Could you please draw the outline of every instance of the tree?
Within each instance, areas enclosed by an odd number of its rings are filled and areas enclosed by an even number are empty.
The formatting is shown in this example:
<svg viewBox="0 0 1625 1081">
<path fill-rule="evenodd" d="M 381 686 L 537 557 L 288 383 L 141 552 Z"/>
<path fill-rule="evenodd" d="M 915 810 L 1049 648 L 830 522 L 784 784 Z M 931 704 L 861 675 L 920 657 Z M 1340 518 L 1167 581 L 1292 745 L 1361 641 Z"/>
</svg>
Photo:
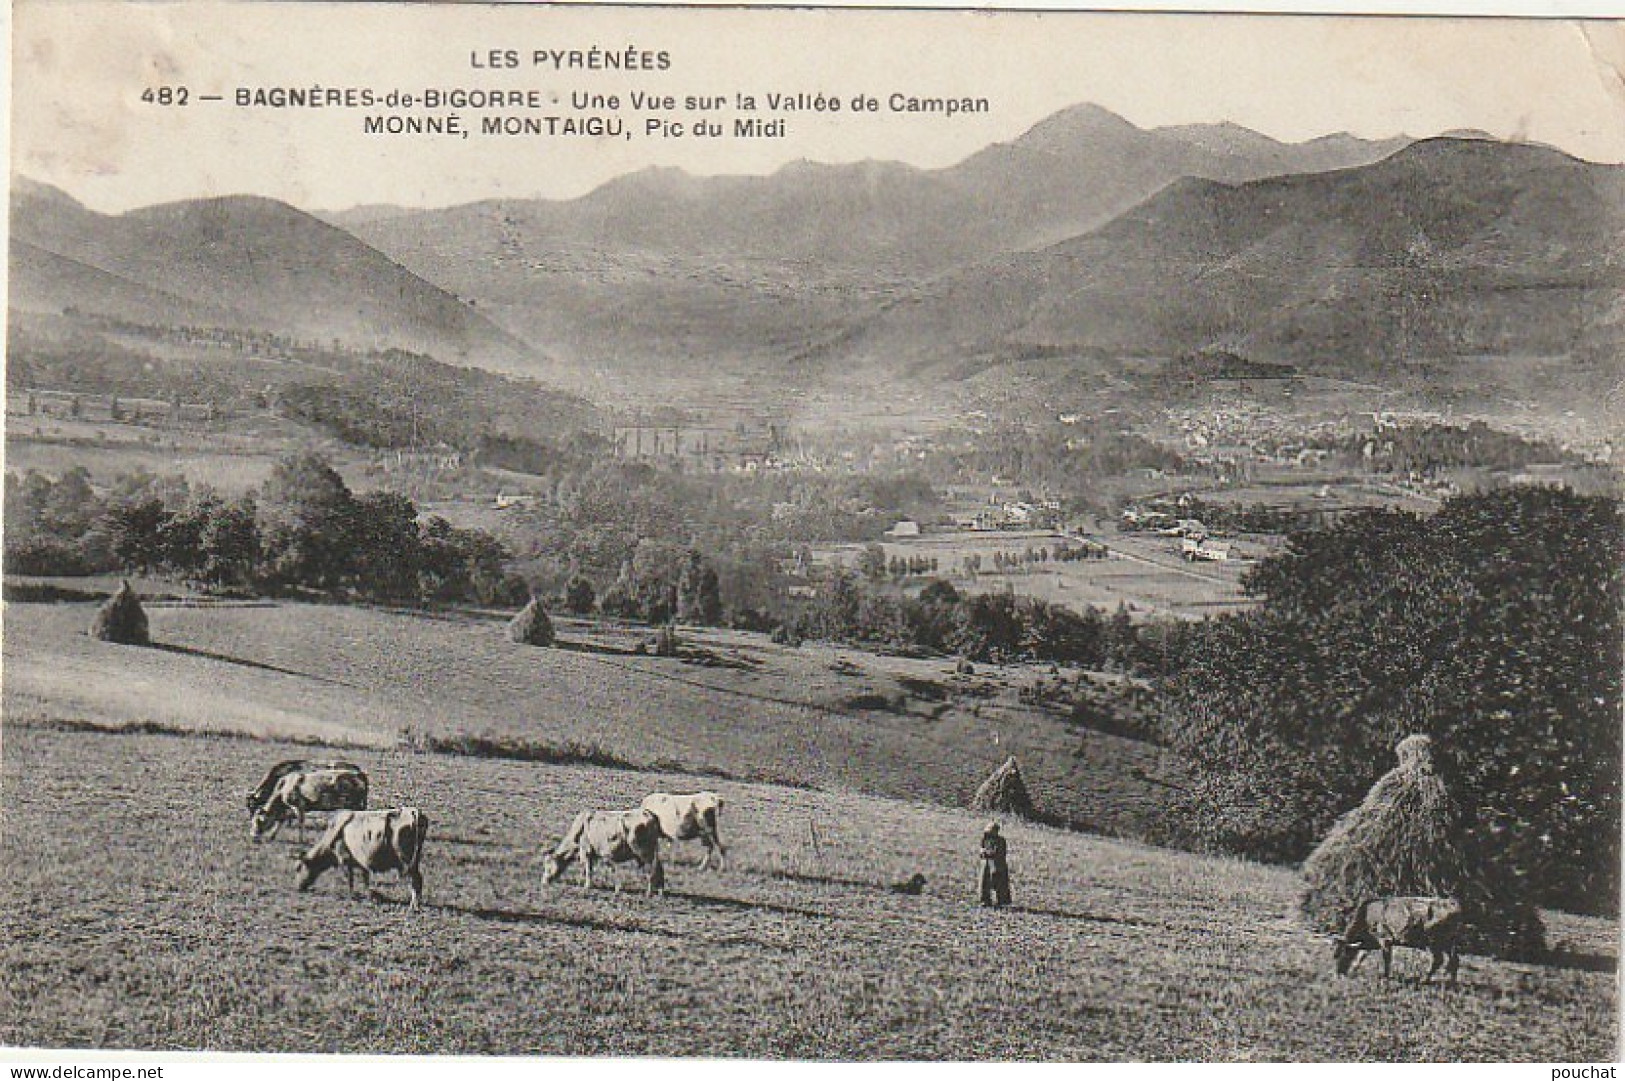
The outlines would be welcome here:
<svg viewBox="0 0 1625 1081">
<path fill-rule="evenodd" d="M 1125 603 L 1120 601 L 1116 610 L 1103 627 L 1101 649 L 1103 662 L 1109 667 L 1113 667 L 1121 671 L 1128 671 L 1133 668 L 1136 657 L 1136 631 Z"/>
<path fill-rule="evenodd" d="M 88 471 L 83 466 L 74 466 L 65 471 L 54 484 L 45 479 L 43 486 L 35 486 L 32 491 L 39 499 L 35 517 L 41 530 L 63 539 L 77 539 L 84 536 L 104 511 L 104 505 L 92 488 Z"/>
<path fill-rule="evenodd" d="M 343 588 L 353 577 L 357 504 L 344 481 L 325 458 L 313 453 L 297 453 L 279 459 L 261 492 L 257 504 L 264 560 L 263 571 L 269 584 L 332 591 Z"/>
<path fill-rule="evenodd" d="M 1014 597 L 1004 594 L 976 594 L 965 599 L 955 608 L 955 625 L 948 645 L 957 652 L 976 660 L 999 660 L 1015 658 L 1022 653 L 1024 630 Z"/>
<path fill-rule="evenodd" d="M 960 599 L 960 593 L 948 580 L 937 578 L 927 583 L 921 590 L 918 598 L 922 603 L 938 605 L 951 605 L 957 603 Z"/>
<path fill-rule="evenodd" d="M 205 584 L 219 587 L 242 588 L 252 584 L 260 556 L 260 544 L 256 506 L 252 497 L 244 496 L 230 503 L 213 500 L 199 504 L 198 512 L 202 525 L 198 532 L 198 578 Z"/>
<path fill-rule="evenodd" d="M 417 590 L 421 599 L 441 601 L 471 601 L 487 605 L 510 605 L 522 602 L 527 594 L 525 584 L 507 570 L 509 553 L 499 540 L 482 531 L 455 529 L 441 516 L 431 516 L 419 529 L 418 579 Z"/>
<path fill-rule="evenodd" d="M 591 581 L 583 576 L 577 575 L 570 580 L 564 595 L 564 607 L 573 614 L 586 615 L 593 611 L 597 597 Z"/>
<path fill-rule="evenodd" d="M 350 543 L 350 571 L 354 587 L 364 595 L 391 600 L 414 600 L 419 593 L 422 552 L 416 508 L 410 500 L 396 492 L 379 491 L 367 493 L 355 500 L 347 530 Z"/>
<path fill-rule="evenodd" d="M 166 534 L 172 517 L 158 497 L 150 495 L 116 502 L 106 511 L 105 526 L 119 569 L 147 575 L 167 563 L 168 549 Z"/>
<path fill-rule="evenodd" d="M 679 577 L 677 593 L 676 618 L 682 621 L 704 625 L 718 625 L 722 620 L 722 605 L 718 575 L 714 566 L 696 550 L 690 550 Z"/>
<path fill-rule="evenodd" d="M 1625 593 L 1625 530 L 1618 501 L 1547 488 L 1514 487 L 1450 500 L 1428 520 L 1385 511 L 1353 516 L 1320 533 L 1294 535 L 1284 555 L 1261 564 L 1247 582 L 1264 600 L 1257 612 L 1213 621 L 1192 635 L 1164 683 L 1170 742 L 1191 764 L 1195 779 L 1184 810 L 1194 829 L 1209 842 L 1276 859 L 1294 860 L 1371 786 L 1388 747 L 1410 732 L 1432 737 L 1440 771 L 1464 803 L 1473 856 L 1531 891 L 1534 902 L 1611 911 L 1617 908 L 1620 798 L 1621 614 Z"/>
<path fill-rule="evenodd" d="M 857 570 L 860 575 L 871 582 L 879 583 L 886 579 L 888 571 L 887 557 L 884 548 L 878 544 L 872 543 L 865 546 L 858 558 Z"/>
</svg>

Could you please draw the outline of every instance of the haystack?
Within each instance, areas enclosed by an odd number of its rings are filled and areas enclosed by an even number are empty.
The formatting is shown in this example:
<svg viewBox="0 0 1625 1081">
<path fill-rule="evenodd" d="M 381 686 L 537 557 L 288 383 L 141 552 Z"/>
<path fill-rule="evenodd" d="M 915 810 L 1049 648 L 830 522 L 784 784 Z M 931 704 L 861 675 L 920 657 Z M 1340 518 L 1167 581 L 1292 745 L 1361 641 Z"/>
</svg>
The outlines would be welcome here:
<svg viewBox="0 0 1625 1081">
<path fill-rule="evenodd" d="M 133 645 L 150 645 L 148 618 L 128 580 L 123 580 L 119 589 L 98 609 L 89 631 L 90 636 L 101 641 Z"/>
<path fill-rule="evenodd" d="M 1517 897 L 1516 883 L 1473 856 L 1459 807 L 1435 767 L 1431 740 L 1425 735 L 1411 735 L 1395 746 L 1399 765 L 1378 780 L 1361 804 L 1340 818 L 1302 866 L 1306 885 L 1299 909 L 1312 930 L 1340 933 L 1355 908 L 1364 901 L 1384 897 L 1419 895 L 1455 897 L 1466 903 L 1479 946 L 1493 945 L 1499 953 L 1526 954 L 1541 947 L 1541 926 L 1534 908 Z"/>
<path fill-rule="evenodd" d="M 1015 758 L 1011 756 L 982 783 L 972 797 L 969 806 L 972 811 L 1010 814 L 1030 818 L 1033 812 L 1033 804 Z"/>
<path fill-rule="evenodd" d="M 553 625 L 539 599 L 534 598 L 508 623 L 508 637 L 515 643 L 537 646 L 550 646 L 556 641 Z"/>
</svg>

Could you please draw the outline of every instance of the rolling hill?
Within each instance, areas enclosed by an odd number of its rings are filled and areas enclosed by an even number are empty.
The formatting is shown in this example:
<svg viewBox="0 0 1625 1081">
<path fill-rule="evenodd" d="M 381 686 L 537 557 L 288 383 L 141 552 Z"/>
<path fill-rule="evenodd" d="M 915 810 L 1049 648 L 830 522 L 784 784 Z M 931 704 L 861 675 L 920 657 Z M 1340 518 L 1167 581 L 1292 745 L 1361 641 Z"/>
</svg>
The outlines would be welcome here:
<svg viewBox="0 0 1625 1081">
<path fill-rule="evenodd" d="M 1226 348 L 1255 360 L 1290 362 L 1307 371 L 1403 379 L 1426 363 L 1502 357 L 1569 357 L 1592 374 L 1616 373 L 1622 342 L 1617 313 L 1625 279 L 1625 168 L 1584 163 L 1544 147 L 1438 138 L 1414 144 L 1382 162 L 1356 168 L 1233 184 L 1181 179 L 1099 229 L 1035 252 L 1007 254 L 951 275 L 894 307 L 855 338 L 844 361 L 851 369 L 890 361 L 939 378 L 938 358 L 956 358 L 958 376 L 1023 357 L 1076 355 L 1086 368 L 1090 356 L 1171 357 L 1209 348 Z"/>
<path fill-rule="evenodd" d="M 152 733 L 148 705 L 177 703 L 156 668 L 132 683 L 102 671 L 95 689 L 124 699 L 109 721 L 126 732 L 94 731 L 62 700 L 57 721 L 7 712 L 0 919 L 0 1041 L 13 1046 L 308 1053 L 684 1056 L 817 1059 L 1601 1061 L 1618 1048 L 1617 921 L 1548 914 L 1567 949 L 1546 966 L 1464 957 L 1458 988 L 1419 985 L 1426 957 L 1396 950 L 1392 980 L 1369 961 L 1354 979 L 1337 978 L 1327 942 L 1290 917 L 1300 880 L 1292 870 L 1165 850 L 1007 820 L 1015 904 L 993 912 L 974 905 L 975 840 L 985 819 L 961 810 L 864 794 L 728 780 L 662 767 L 645 770 L 501 760 L 342 743 L 344 712 L 325 716 L 336 725 L 256 739 Z M 392 874 L 347 897 L 343 874 L 331 872 L 305 894 L 294 889 L 292 830 L 262 845 L 247 840 L 241 795 L 277 760 L 331 754 L 358 762 L 370 774 L 374 807 L 417 806 L 429 817 L 424 911 L 409 913 Z M 541 859 L 581 808 L 633 806 L 647 792 L 718 790 L 729 870 L 699 871 L 693 845 L 677 845 L 667 858 L 667 893 L 611 892 L 605 880 L 635 888 L 636 870 L 602 867 L 595 890 L 581 888 L 578 868 L 546 884 Z M 240 669 L 230 681 L 275 683 L 288 676 L 270 666 L 93 643 L 131 668 L 166 660 Z M 367 691 L 332 681 L 330 706 L 374 707 Z M 546 707 L 529 719 L 539 733 L 570 716 Z M 926 881 L 917 897 L 887 888 L 918 872 Z M 525 697 L 534 685 L 502 682 L 510 697 Z M 668 723 L 668 738 L 697 734 Z"/>
<path fill-rule="evenodd" d="M 514 369 L 535 363 L 531 349 L 492 324 L 468 304 L 400 266 L 346 232 L 278 201 L 248 196 L 183 201 L 112 216 L 92 212 L 56 189 L 20 179 L 13 187 L 10 304 L 17 312 L 57 314 L 68 309 L 150 325 L 208 325 L 367 349 L 397 348 L 432 354 L 445 361 Z"/>
<path fill-rule="evenodd" d="M 960 694 L 944 662 L 880 658 L 834 646 L 777 647 L 761 636 L 683 631 L 727 663 L 704 665 L 635 655 L 613 634 L 559 620 L 563 649 L 516 648 L 504 637 L 500 620 L 444 614 L 420 616 L 339 606 L 152 607 L 153 634 L 164 652 L 109 651 L 80 632 L 92 614 L 85 605 L 13 605 L 17 625 L 32 631 L 4 637 L 6 717 L 46 713 L 110 723 L 131 715 L 173 726 L 288 738 L 318 738 L 375 747 L 395 746 L 406 732 L 421 740 L 476 738 L 560 748 L 589 746 L 636 764 L 679 763 L 690 772 L 826 786 L 960 806 L 1007 754 L 1019 754 L 1034 798 L 1049 817 L 1117 834 L 1144 833 L 1157 817 L 1164 789 L 1150 779 L 1178 769 L 1153 745 L 1071 725 L 1063 718 L 1023 707 L 1007 684 L 1020 683 L 1016 669 Z"/>
</svg>

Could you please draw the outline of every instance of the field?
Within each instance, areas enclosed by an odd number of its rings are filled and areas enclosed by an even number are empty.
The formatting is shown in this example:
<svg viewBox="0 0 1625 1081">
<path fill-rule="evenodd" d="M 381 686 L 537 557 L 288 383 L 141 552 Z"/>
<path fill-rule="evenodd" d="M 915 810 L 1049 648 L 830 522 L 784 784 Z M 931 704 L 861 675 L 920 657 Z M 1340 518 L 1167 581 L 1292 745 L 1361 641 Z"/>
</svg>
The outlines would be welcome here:
<svg viewBox="0 0 1625 1081">
<path fill-rule="evenodd" d="M 1425 514 L 1437 509 L 1440 499 L 1382 484 L 1379 480 L 1361 481 L 1329 473 L 1322 479 L 1305 480 L 1300 477 L 1291 477 L 1273 482 L 1219 487 L 1197 492 L 1203 500 L 1222 505 L 1247 506 L 1259 504 L 1292 511 L 1337 511 L 1383 507 Z"/>
<path fill-rule="evenodd" d="M 264 483 L 280 455 L 311 449 L 328 455 L 351 484 L 364 479 L 362 455 L 294 424 L 263 413 L 206 424 L 194 423 L 183 426 L 164 426 L 56 416 L 27 416 L 9 412 L 5 419 L 5 469 L 19 475 L 33 469 L 55 478 L 72 467 L 84 467 L 96 485 L 106 485 L 120 475 L 144 471 L 163 476 L 182 474 L 193 484 L 205 484 L 233 496 Z"/>
<path fill-rule="evenodd" d="M 397 746 L 406 733 L 421 737 L 478 736 L 539 749 L 587 749 L 638 765 L 678 765 L 690 772 L 864 791 L 903 799 L 960 805 L 1007 755 L 1017 755 L 1039 808 L 1050 816 L 1108 833 L 1144 833 L 1177 769 L 1157 747 L 1077 726 L 1019 703 L 1019 691 L 1049 669 L 980 666 L 974 675 L 955 674 L 953 661 L 884 657 L 829 646 L 780 647 L 755 634 L 685 631 L 686 659 L 636 655 L 643 631 L 558 620 L 563 648 L 535 649 L 507 642 L 499 615 L 410 613 L 314 604 L 201 605 L 155 603 L 147 606 L 156 650 L 112 646 L 86 637 L 93 604 L 7 604 L 4 643 L 6 716 L 80 719 L 112 724 L 145 720 L 176 728 L 310 739 L 381 748 Z"/>
<path fill-rule="evenodd" d="M 1189 564 L 1180 555 L 1179 540 L 1144 534 L 1097 533 L 1096 538 L 1111 550 L 1107 559 L 1039 563 L 1005 572 L 992 570 L 996 552 L 1019 557 L 1029 549 L 1051 548 L 1067 542 L 1051 532 L 989 532 L 930 535 L 882 543 L 889 560 L 892 556 L 937 558 L 940 575 L 968 592 L 1012 592 L 1079 610 L 1088 605 L 1110 612 L 1121 603 L 1137 618 L 1160 616 L 1195 619 L 1252 606 L 1241 590 L 1240 579 L 1251 558 L 1269 550 L 1262 544 L 1251 540 L 1235 543 L 1235 560 Z M 863 545 L 832 545 L 813 549 L 815 562 L 856 566 Z M 972 578 L 961 569 L 965 557 L 980 556 L 982 570 Z"/>
<path fill-rule="evenodd" d="M 1333 977 L 1328 943 L 1291 925 L 1292 873 L 1009 824 L 1016 907 L 999 913 L 974 907 L 970 877 L 979 821 L 963 813 L 866 797 L 645 773 L 393 752 L 355 753 L 374 778 L 374 805 L 412 802 L 430 815 L 425 912 L 413 916 L 390 877 L 351 899 L 332 875 L 305 896 L 292 890 L 291 842 L 249 843 L 239 795 L 269 762 L 302 749 L 238 739 L 63 731 L 10 724 L 5 734 L 0 944 L 0 1042 L 19 1045 L 308 1052 L 440 1052 L 962 1059 L 1608 1060 L 1616 1054 L 1615 1001 L 1612 923 L 1553 917 L 1580 953 L 1572 968 L 1541 968 L 1466 958 L 1458 990 L 1419 986 L 1422 957 L 1401 950 L 1396 980 L 1383 981 L 1372 964 L 1350 981 Z M 696 852 L 681 853 L 665 897 L 540 882 L 540 856 L 577 807 L 628 804 L 648 790 L 705 784 L 722 791 L 733 865 L 724 875 L 695 870 Z M 883 887 L 919 870 L 929 881 L 922 897 L 897 896 Z"/>
</svg>

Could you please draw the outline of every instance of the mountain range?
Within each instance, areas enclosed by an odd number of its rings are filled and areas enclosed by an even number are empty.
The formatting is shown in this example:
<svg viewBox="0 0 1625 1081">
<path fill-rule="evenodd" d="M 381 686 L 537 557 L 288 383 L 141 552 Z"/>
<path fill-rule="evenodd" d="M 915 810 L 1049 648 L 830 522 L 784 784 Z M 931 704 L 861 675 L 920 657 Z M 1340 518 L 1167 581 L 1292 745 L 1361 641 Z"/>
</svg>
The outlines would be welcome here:
<svg viewBox="0 0 1625 1081">
<path fill-rule="evenodd" d="M 1582 162 L 1551 148 L 1493 141 L 1479 134 L 1373 142 L 1340 135 L 1289 145 L 1229 123 L 1143 130 L 1099 108 L 1081 105 L 943 170 L 889 163 L 791 164 L 769 176 L 700 178 L 661 168 L 627 175 L 575 200 L 491 200 L 431 211 L 373 205 L 317 217 L 272 200 L 244 196 L 174 203 L 114 216 L 92 213 L 61 192 L 22 180 L 13 183 L 11 301 L 15 313 L 59 313 L 67 309 L 145 321 L 250 327 L 293 336 L 423 351 L 445 360 L 537 374 L 589 394 L 612 391 L 660 401 L 723 384 L 759 393 L 896 379 L 929 388 L 1038 356 L 1082 377 L 1101 356 L 1166 358 L 1214 348 L 1319 372 L 1403 378 L 1420 365 L 1533 357 L 1571 362 L 1605 385 L 1625 349 L 1625 169 Z"/>
<path fill-rule="evenodd" d="M 793 162 L 770 176 L 697 178 L 672 169 L 650 169 L 620 178 L 575 201 L 495 200 L 435 211 L 388 213 L 376 208 L 331 218 L 418 274 L 470 298 L 511 330 L 613 384 L 644 371 L 696 365 L 743 379 L 767 365 L 783 379 L 786 358 L 798 358 L 853 333 L 881 307 L 913 294 L 921 283 L 991 256 L 1040 247 L 1089 231 L 1183 176 L 1200 176 L 1228 182 L 1378 161 L 1406 141 L 1369 142 L 1342 135 L 1288 145 L 1228 123 L 1146 131 L 1094 105 L 1056 113 L 1011 143 L 992 145 L 951 167 L 932 171 L 873 160 L 844 166 Z"/>
<path fill-rule="evenodd" d="M 1442 138 L 1420 141 L 1371 166 L 1229 184 L 1192 178 L 1176 182 L 1101 228 L 1046 248 L 989 259 L 935 281 L 867 326 L 853 355 L 874 360 L 1052 355 L 1067 352 L 1163 357 L 1216 348 L 1320 371 L 1370 375 L 1392 365 L 1431 358 L 1565 355 L 1618 363 L 1620 301 L 1625 287 L 1625 168 L 1586 164 L 1547 148 Z"/>
<path fill-rule="evenodd" d="M 1097 106 L 1079 106 L 1054 114 L 1013 142 L 992 145 L 951 167 L 929 171 L 893 162 L 867 161 L 844 166 L 795 161 L 769 176 L 693 177 L 677 169 L 653 168 L 626 175 L 576 200 L 490 200 L 440 211 L 396 212 L 369 206 L 329 218 L 405 264 L 432 276 L 455 239 L 482 252 L 512 255 L 587 250 L 661 256 L 809 262 L 872 271 L 933 272 L 1004 251 L 1038 247 L 1089 231 L 1181 176 L 1195 176 L 1230 182 L 1291 173 L 1316 172 L 1379 160 L 1407 143 L 1404 139 L 1371 142 L 1340 135 L 1289 145 L 1229 123 L 1144 130 Z"/>
</svg>

